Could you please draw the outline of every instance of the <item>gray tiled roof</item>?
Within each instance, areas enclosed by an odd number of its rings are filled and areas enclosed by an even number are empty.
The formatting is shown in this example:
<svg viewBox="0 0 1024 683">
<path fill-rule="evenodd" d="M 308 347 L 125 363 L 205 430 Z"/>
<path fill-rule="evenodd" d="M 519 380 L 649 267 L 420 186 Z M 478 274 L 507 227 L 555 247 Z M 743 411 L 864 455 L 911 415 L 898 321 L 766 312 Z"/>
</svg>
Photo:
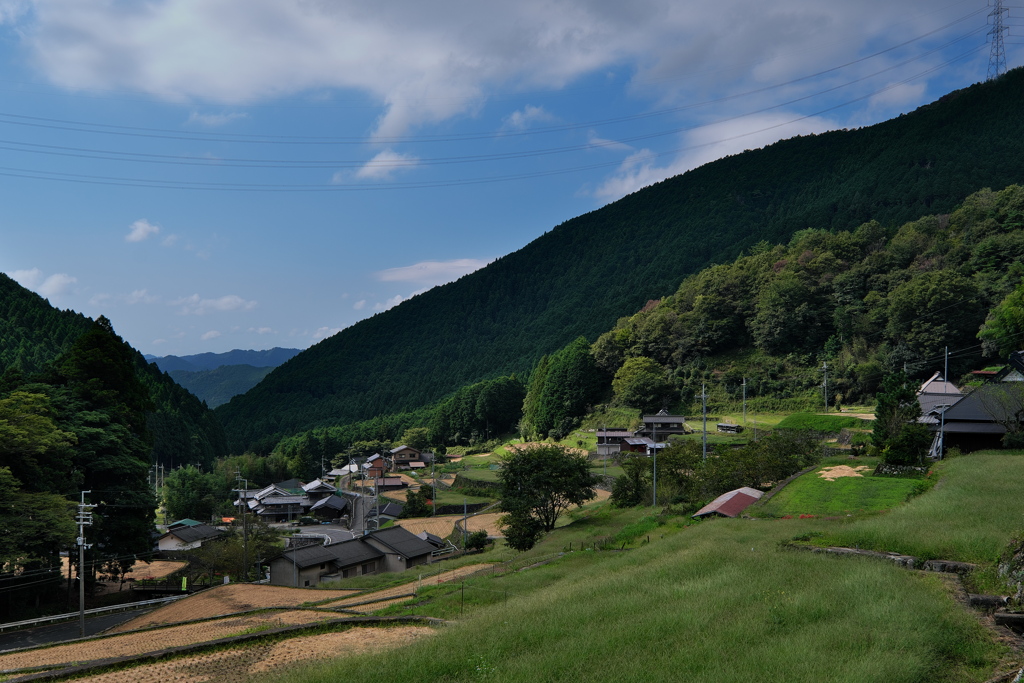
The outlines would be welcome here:
<svg viewBox="0 0 1024 683">
<path fill-rule="evenodd" d="M 370 542 L 376 541 L 388 547 L 406 559 L 417 557 L 433 552 L 434 547 L 422 539 L 402 527 L 396 527 L 375 531 L 365 537 Z"/>
<path fill-rule="evenodd" d="M 213 527 L 203 524 L 198 525 L 178 528 L 168 532 L 166 535 L 171 535 L 177 538 L 184 543 L 191 543 L 206 540 L 220 536 L 223 532 Z"/>
</svg>

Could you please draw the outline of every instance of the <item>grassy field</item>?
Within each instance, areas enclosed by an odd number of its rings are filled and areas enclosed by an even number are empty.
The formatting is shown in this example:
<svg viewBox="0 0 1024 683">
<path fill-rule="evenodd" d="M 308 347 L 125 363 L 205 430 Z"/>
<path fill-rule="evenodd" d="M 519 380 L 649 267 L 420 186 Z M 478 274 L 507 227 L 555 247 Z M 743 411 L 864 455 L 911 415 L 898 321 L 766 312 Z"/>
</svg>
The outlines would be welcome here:
<svg viewBox="0 0 1024 683">
<path fill-rule="evenodd" d="M 847 520 L 806 519 L 770 520 L 719 519 L 692 524 L 682 517 L 654 517 L 651 507 L 616 511 L 605 504 L 578 511 L 516 562 L 516 569 L 540 562 L 527 570 L 425 588 L 413 605 L 390 607 L 389 612 L 427 614 L 455 620 L 435 637 L 389 655 L 387 668 L 373 657 L 356 657 L 290 674 L 288 680 L 323 681 L 357 677 L 368 681 L 557 680 L 590 681 L 767 681 L 902 682 L 985 681 L 1005 651 L 980 625 L 976 617 L 958 605 L 939 576 L 909 571 L 871 559 L 824 556 L 785 549 L 784 542 L 805 534 L 839 543 L 965 560 L 992 559 L 1024 522 L 1024 458 L 1001 454 L 960 457 L 937 465 L 940 485 L 887 513 Z M 622 552 L 592 550 L 593 546 L 622 538 L 635 549 Z M 895 496 L 871 481 L 873 506 Z M 479 555 L 480 561 L 509 556 L 505 549 Z"/>
<path fill-rule="evenodd" d="M 804 514 L 823 516 L 856 515 L 892 509 L 905 502 L 917 489 L 921 480 L 879 477 L 874 477 L 869 474 L 878 462 L 878 458 L 829 458 L 818 469 L 793 481 L 764 505 L 748 511 L 753 516 L 797 516 Z M 822 478 L 821 472 L 836 467 L 866 468 L 861 476 L 838 477 L 833 480 Z"/>
<path fill-rule="evenodd" d="M 856 417 L 839 415 L 822 415 L 807 413 L 796 413 L 788 416 L 776 425 L 780 428 L 802 429 L 823 432 L 838 432 L 843 429 L 851 429 L 865 428 L 868 423 Z"/>
<path fill-rule="evenodd" d="M 1003 551 L 1010 537 L 1024 527 L 1024 457 L 1003 452 L 982 452 L 943 461 L 933 468 L 934 476 L 941 478 L 935 489 L 885 514 L 829 529 L 819 541 L 829 544 L 900 552 L 928 559 L 934 558 L 972 562 L 991 562 Z"/>
</svg>

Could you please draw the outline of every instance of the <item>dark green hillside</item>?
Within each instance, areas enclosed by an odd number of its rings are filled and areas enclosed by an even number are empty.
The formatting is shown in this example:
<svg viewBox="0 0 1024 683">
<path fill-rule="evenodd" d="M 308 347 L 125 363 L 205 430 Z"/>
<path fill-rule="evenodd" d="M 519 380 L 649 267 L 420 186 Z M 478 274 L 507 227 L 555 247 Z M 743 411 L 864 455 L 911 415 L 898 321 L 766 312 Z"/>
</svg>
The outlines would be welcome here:
<svg viewBox="0 0 1024 683">
<path fill-rule="evenodd" d="M 185 370 L 172 370 L 167 373 L 180 385 L 205 402 L 212 408 L 228 402 L 232 397 L 244 393 L 260 382 L 274 368 L 270 367 L 256 367 L 246 364 L 239 365 L 223 365 L 213 369 L 193 371 Z"/>
<path fill-rule="evenodd" d="M 38 373 L 46 374 L 54 361 L 71 350 L 77 341 L 94 326 L 93 321 L 77 312 L 55 309 L 42 297 L 24 288 L 6 275 L 0 273 L 0 374 L 10 372 L 0 387 L 0 399 L 7 392 Z M 131 355 L 138 377 L 151 395 L 152 408 L 147 414 L 147 425 L 152 441 L 152 461 L 169 466 L 189 463 L 210 466 L 216 458 L 226 454 L 225 436 L 219 422 L 211 411 L 199 400 L 152 364 L 148 363 L 138 351 L 131 349 Z"/>
<path fill-rule="evenodd" d="M 674 290 L 683 278 L 713 263 L 730 262 L 745 249 L 760 242 L 787 243 L 793 233 L 804 228 L 851 229 L 873 218 L 889 228 L 924 215 L 946 213 L 977 189 L 1024 183 L 1024 70 L 1017 69 L 997 81 L 960 90 L 914 112 L 869 128 L 790 139 L 763 149 L 726 158 L 645 189 L 594 212 L 569 220 L 520 250 L 452 284 L 437 288 L 351 327 L 283 364 L 250 392 L 217 409 L 234 448 L 270 449 L 278 436 L 317 426 L 347 423 L 382 413 L 394 413 L 430 403 L 473 381 L 513 372 L 525 374 L 539 358 L 580 336 L 592 339 L 648 301 Z"/>
<path fill-rule="evenodd" d="M 15 368 L 25 373 L 37 372 L 59 355 L 69 350 L 76 339 L 91 327 L 92 321 L 79 313 L 52 308 L 44 299 L 26 289 L 5 274 L 0 273 L 0 369 Z"/>
</svg>

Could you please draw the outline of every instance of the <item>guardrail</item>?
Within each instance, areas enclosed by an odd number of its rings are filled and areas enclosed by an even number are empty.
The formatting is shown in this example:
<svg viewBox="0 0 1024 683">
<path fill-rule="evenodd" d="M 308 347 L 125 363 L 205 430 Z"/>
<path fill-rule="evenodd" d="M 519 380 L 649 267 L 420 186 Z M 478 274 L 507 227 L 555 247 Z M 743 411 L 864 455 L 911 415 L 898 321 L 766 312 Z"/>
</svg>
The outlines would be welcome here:
<svg viewBox="0 0 1024 683">
<path fill-rule="evenodd" d="M 85 615 L 93 615 L 110 612 L 126 611 L 149 605 L 165 604 L 187 596 L 171 596 L 171 597 L 127 603 L 106 607 L 96 608 L 85 610 Z M 12 629 L 34 626 L 79 618 L 80 612 L 70 613 L 15 622 L 0 624 L 0 632 Z"/>
</svg>

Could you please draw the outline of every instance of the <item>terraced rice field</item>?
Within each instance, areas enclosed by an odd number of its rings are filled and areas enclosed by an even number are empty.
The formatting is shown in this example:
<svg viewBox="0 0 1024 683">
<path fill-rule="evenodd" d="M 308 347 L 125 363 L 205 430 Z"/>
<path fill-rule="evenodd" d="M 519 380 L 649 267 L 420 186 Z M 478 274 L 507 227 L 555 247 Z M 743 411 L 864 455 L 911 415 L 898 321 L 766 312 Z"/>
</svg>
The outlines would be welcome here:
<svg viewBox="0 0 1024 683">
<path fill-rule="evenodd" d="M 220 619 L 196 624 L 187 624 L 139 633 L 127 633 L 108 638 L 94 639 L 39 649 L 0 655 L 0 671 L 64 665 L 118 657 L 136 656 L 159 650 L 217 640 L 261 628 L 270 629 L 284 626 L 306 624 L 340 618 L 337 613 L 312 610 L 288 610 Z"/>
<path fill-rule="evenodd" d="M 275 643 L 264 644 L 186 657 L 83 678 L 75 680 L 85 683 L 162 683 L 169 681 L 249 682 L 259 675 L 276 671 L 292 663 L 331 659 L 341 656 L 385 651 L 433 635 L 434 628 L 418 627 L 375 628 L 370 634 L 364 628 L 355 628 L 341 632 L 297 637 Z"/>
<path fill-rule="evenodd" d="M 331 598 L 343 598 L 357 591 L 349 590 L 325 590 L 264 585 L 228 584 L 210 589 L 170 604 L 131 620 L 112 629 L 111 633 L 123 633 L 151 626 L 171 624 L 264 608 L 283 607 L 293 607 L 309 602 L 316 602 Z"/>
<path fill-rule="evenodd" d="M 455 522 L 463 519 L 462 515 L 443 515 L 445 516 L 414 518 L 396 520 L 395 525 L 403 527 L 415 534 L 425 531 L 444 538 L 451 534 L 455 527 Z M 502 537 L 501 531 L 497 526 L 497 521 L 502 513 L 485 513 L 468 517 L 467 527 L 470 532 L 481 530 L 486 531 L 489 536 Z"/>
</svg>

